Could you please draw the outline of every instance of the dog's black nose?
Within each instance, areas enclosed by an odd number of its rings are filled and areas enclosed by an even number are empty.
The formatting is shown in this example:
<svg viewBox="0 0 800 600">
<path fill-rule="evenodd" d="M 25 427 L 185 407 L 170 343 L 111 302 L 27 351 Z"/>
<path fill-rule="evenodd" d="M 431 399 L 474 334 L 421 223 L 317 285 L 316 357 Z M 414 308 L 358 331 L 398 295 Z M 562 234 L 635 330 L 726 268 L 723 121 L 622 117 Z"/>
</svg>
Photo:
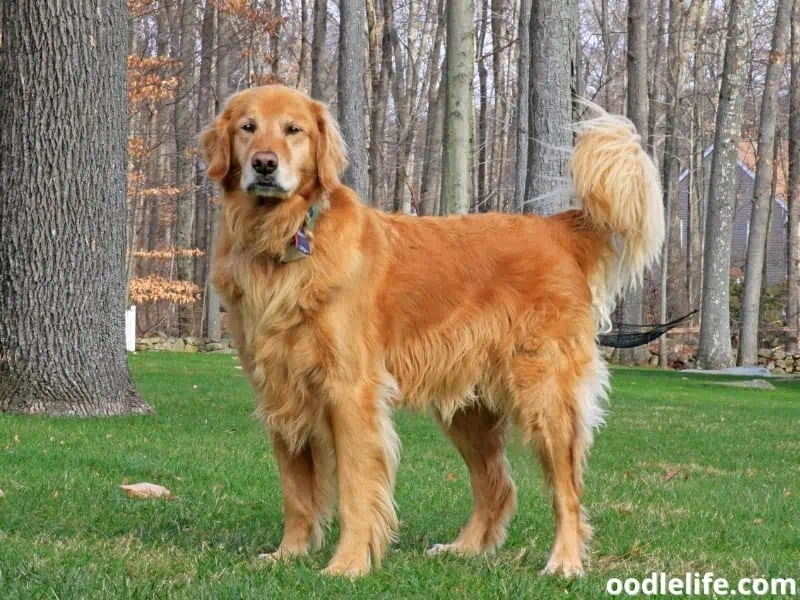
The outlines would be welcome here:
<svg viewBox="0 0 800 600">
<path fill-rule="evenodd" d="M 278 167 L 278 157 L 274 152 L 268 151 L 266 152 L 259 152 L 254 155 L 252 159 L 252 167 L 259 175 L 268 175 L 274 173 Z"/>
</svg>

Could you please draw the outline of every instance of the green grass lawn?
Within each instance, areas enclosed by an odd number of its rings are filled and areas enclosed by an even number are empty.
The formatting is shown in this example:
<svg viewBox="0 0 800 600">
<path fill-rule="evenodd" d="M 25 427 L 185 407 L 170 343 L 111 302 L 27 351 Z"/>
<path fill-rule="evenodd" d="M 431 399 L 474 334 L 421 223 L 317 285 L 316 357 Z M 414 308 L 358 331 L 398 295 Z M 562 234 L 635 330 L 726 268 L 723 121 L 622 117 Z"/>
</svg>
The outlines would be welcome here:
<svg viewBox="0 0 800 600">
<path fill-rule="evenodd" d="M 0 564 L 0 598 L 200 598 L 413 597 L 606 598 L 605 583 L 609 577 L 643 576 L 652 571 L 713 573 L 729 577 L 800 577 L 800 384 L 779 381 L 775 392 L 714 386 L 714 378 L 644 370 L 615 370 L 609 423 L 596 439 L 586 479 L 585 504 L 595 529 L 586 578 L 573 581 L 538 576 L 554 534 L 551 505 L 530 452 L 516 443 L 508 450 L 519 492 L 519 507 L 504 548 L 493 556 L 473 559 L 424 556 L 427 546 L 453 539 L 469 513 L 471 499 L 466 471 L 460 458 L 426 416 L 400 412 L 396 423 L 404 446 L 396 493 L 401 522 L 400 537 L 379 570 L 359 581 L 320 577 L 318 573 L 331 555 L 338 531 L 335 524 L 321 553 L 292 564 L 263 565 L 255 556 L 276 546 L 282 533 L 279 479 L 262 425 L 250 416 L 253 406 L 247 383 L 232 357 L 151 353 L 132 356 L 130 361 L 141 392 L 156 409 L 156 416 L 87 420 L 0 416 Z M 131 500 L 117 486 L 146 480 L 169 487 L 176 498 L 171 501 Z"/>
</svg>

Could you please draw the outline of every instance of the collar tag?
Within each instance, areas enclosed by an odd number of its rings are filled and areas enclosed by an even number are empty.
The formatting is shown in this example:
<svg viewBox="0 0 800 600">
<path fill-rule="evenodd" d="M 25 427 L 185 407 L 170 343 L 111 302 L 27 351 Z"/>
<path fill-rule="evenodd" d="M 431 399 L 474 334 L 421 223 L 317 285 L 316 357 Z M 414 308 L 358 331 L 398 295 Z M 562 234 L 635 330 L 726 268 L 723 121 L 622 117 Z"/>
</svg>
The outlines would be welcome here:
<svg viewBox="0 0 800 600">
<path fill-rule="evenodd" d="M 311 247 L 308 239 L 304 231 L 304 227 L 302 227 L 295 233 L 294 240 L 294 245 L 298 251 L 307 256 L 311 254 Z"/>
</svg>

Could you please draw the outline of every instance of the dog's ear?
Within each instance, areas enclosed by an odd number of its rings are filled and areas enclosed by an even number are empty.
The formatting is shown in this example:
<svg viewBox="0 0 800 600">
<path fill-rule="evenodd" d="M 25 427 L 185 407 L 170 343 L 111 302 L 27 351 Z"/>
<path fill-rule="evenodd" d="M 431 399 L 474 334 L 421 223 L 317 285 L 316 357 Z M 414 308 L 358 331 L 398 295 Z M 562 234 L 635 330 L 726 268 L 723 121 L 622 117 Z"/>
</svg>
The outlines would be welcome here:
<svg viewBox="0 0 800 600">
<path fill-rule="evenodd" d="M 347 166 L 348 162 L 346 146 L 336 122 L 325 105 L 313 100 L 313 111 L 315 115 L 318 131 L 318 135 L 316 143 L 316 157 L 318 178 L 321 186 L 327 191 L 331 191 L 340 185 L 339 177 Z"/>
<path fill-rule="evenodd" d="M 231 165 L 230 133 L 228 128 L 229 118 L 229 111 L 227 110 L 221 114 L 201 133 L 200 140 L 203 150 L 209 178 L 216 181 L 222 181 L 229 172 Z"/>
</svg>

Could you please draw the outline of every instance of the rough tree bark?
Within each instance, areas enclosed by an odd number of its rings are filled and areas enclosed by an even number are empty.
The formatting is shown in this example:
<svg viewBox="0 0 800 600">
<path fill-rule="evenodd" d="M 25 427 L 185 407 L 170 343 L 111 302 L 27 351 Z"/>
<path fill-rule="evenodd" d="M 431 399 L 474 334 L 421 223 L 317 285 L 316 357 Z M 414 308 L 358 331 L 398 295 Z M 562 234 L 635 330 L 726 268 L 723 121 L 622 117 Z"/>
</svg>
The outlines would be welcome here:
<svg viewBox="0 0 800 600">
<path fill-rule="evenodd" d="M 628 27 L 627 52 L 628 88 L 627 99 L 627 114 L 636 127 L 642 140 L 647 140 L 648 110 L 648 69 L 647 60 L 648 44 L 647 40 L 648 18 L 648 0 L 629 0 L 627 20 Z M 630 290 L 624 297 L 623 315 L 623 323 L 643 324 L 643 294 L 642 285 Z M 622 364 L 638 364 L 644 362 L 646 358 L 644 346 L 619 351 Z"/>
<path fill-rule="evenodd" d="M 489 25 L 488 4 L 489 0 L 481 0 L 481 16 L 479 22 L 476 49 L 476 59 L 479 81 L 479 104 L 477 130 L 477 147 L 478 153 L 476 197 L 477 208 L 479 212 L 487 212 L 490 208 L 487 196 L 488 183 L 487 178 L 488 120 L 488 72 L 486 61 L 482 57 L 484 50 L 487 30 Z"/>
<path fill-rule="evenodd" d="M 494 173 L 490 185 L 494 186 L 495 197 L 491 207 L 495 210 L 500 210 L 505 201 L 504 186 L 505 156 L 504 152 L 506 147 L 504 142 L 507 105 L 505 94 L 504 52 L 503 47 L 506 34 L 506 7 L 505 0 L 491 0 L 491 21 L 493 56 L 493 82 L 495 117 L 492 129 L 492 148 L 490 164 Z"/>
<path fill-rule="evenodd" d="M 209 201 L 212 195 L 211 186 L 200 166 L 199 152 L 195 158 L 195 184 L 196 194 L 194 225 L 194 247 L 203 250 L 206 254 L 194 257 L 194 281 L 199 288 L 204 291 L 202 309 L 207 301 L 206 287 L 208 256 L 208 227 Z M 201 32 L 201 56 L 198 89 L 196 117 L 196 131 L 200 131 L 213 117 L 211 97 L 211 74 L 215 35 L 215 8 L 207 1 L 204 11 Z M 201 310 L 196 316 L 198 335 L 203 336 L 206 312 Z"/>
<path fill-rule="evenodd" d="M 364 3 L 358 0 L 341 0 L 338 76 L 338 119 L 344 139 L 348 147 L 350 164 L 344 174 L 343 181 L 357 193 L 362 202 L 368 202 L 368 163 L 366 151 L 366 140 L 364 94 L 364 79 L 366 44 L 366 19 Z"/>
<path fill-rule="evenodd" d="M 313 9 L 313 29 L 314 33 L 313 37 L 311 55 L 311 96 L 316 99 L 322 101 L 326 101 L 325 84 L 327 77 L 325 66 L 325 54 L 327 22 L 327 0 L 314 0 Z"/>
<path fill-rule="evenodd" d="M 421 202 L 421 215 L 435 215 L 440 213 L 441 168 L 443 148 L 444 116 L 446 105 L 446 69 L 442 69 L 439 76 L 440 80 L 433 104 L 429 104 L 429 113 L 426 125 L 426 142 L 420 190 Z"/>
<path fill-rule="evenodd" d="M 758 358 L 758 332 L 762 278 L 769 219 L 777 113 L 777 94 L 785 63 L 786 48 L 789 37 L 789 24 L 793 0 L 778 0 L 771 49 L 766 75 L 761 107 L 757 165 L 747 250 L 744 283 L 741 305 L 740 339 L 737 362 L 741 365 L 756 365 Z"/>
<path fill-rule="evenodd" d="M 88 416 L 150 413 L 153 409 L 138 395 L 127 366 L 124 339 L 124 276 L 127 130 L 126 89 L 126 4 L 121 0 L 63 0 L 58 3 L 3 2 L 0 12 L 2 36 L 0 51 L 0 229 L 0 412 Z"/>
<path fill-rule="evenodd" d="M 670 285 L 670 277 L 674 283 L 679 281 L 686 264 L 681 260 L 680 239 L 681 234 L 679 180 L 680 168 L 679 121 L 681 114 L 682 93 L 687 73 L 686 67 L 691 39 L 689 32 L 695 33 L 697 19 L 703 11 L 704 0 L 694 0 L 684 9 L 682 0 L 670 0 L 670 32 L 667 50 L 668 57 L 666 101 L 665 145 L 663 155 L 662 175 L 664 208 L 666 224 L 666 237 L 662 249 L 660 303 L 660 322 L 667 322 L 668 316 L 673 318 L 685 312 L 687 301 L 683 293 L 686 288 L 680 285 Z M 661 336 L 659 347 L 659 363 L 662 368 L 667 368 L 666 336 Z"/>
<path fill-rule="evenodd" d="M 469 169 L 471 138 L 469 119 L 471 82 L 473 74 L 473 0 L 449 0 L 447 10 L 447 19 L 446 70 L 447 78 L 441 186 L 441 201 L 445 214 L 468 213 L 471 199 L 469 177 Z"/>
<path fill-rule="evenodd" d="M 370 112 L 369 177 L 369 203 L 374 206 L 383 208 L 385 204 L 384 164 L 383 157 L 386 122 L 386 113 L 391 71 L 391 36 L 393 11 L 378 13 L 379 5 L 373 0 L 367 0 L 366 6 L 369 42 L 370 74 L 370 83 L 372 92 Z"/>
<path fill-rule="evenodd" d="M 195 27 L 196 15 L 196 0 L 184 0 L 180 13 L 180 50 L 181 72 L 179 77 L 174 110 L 174 128 L 176 148 L 176 184 L 180 191 L 177 197 L 175 245 L 177 249 L 187 249 L 192 247 L 194 202 L 193 167 L 194 159 L 190 152 L 194 142 L 196 121 L 191 109 L 191 99 L 194 86 L 193 76 L 196 39 Z M 190 335 L 193 330 L 193 304 L 178 306 L 178 322 L 181 335 Z M 176 259 L 176 274 L 178 280 L 192 281 L 194 261 L 192 256 L 179 255 Z"/>
<path fill-rule="evenodd" d="M 753 16 L 753 0 L 735 0 L 730 5 L 728 22 L 726 47 L 716 122 L 714 151 L 712 159 L 705 240 L 702 316 L 697 361 L 699 367 L 709 369 L 730 367 L 733 362 L 730 329 L 729 296 L 730 275 L 731 235 L 736 198 L 736 175 L 737 149 L 741 134 L 745 82 L 747 81 L 749 68 L 749 31 Z"/>
<path fill-rule="evenodd" d="M 528 169 L 530 114 L 530 34 L 531 6 L 532 0 L 520 0 L 519 27 L 518 26 L 519 44 L 518 69 L 518 96 L 516 122 L 516 162 L 514 188 L 513 209 L 518 212 L 523 212 L 526 189 L 526 176 Z"/>
<path fill-rule="evenodd" d="M 662 112 L 662 106 L 664 102 L 664 80 L 663 73 L 664 69 L 659 67 L 664 64 L 664 55 L 666 51 L 666 11 L 669 0 L 654 0 L 658 6 L 656 46 L 651 79 L 649 87 L 648 140 L 647 146 L 648 152 L 653 158 L 660 170 L 660 153 L 658 146 L 657 134 L 659 127 L 659 117 Z"/>
<path fill-rule="evenodd" d="M 531 7 L 530 26 L 530 56 L 531 62 L 529 80 L 530 122 L 533 130 L 532 141 L 528 148 L 528 163 L 524 211 L 547 215 L 563 211 L 567 208 L 569 199 L 567 193 L 557 193 L 557 189 L 569 180 L 569 150 L 572 146 L 573 96 L 575 46 L 577 42 L 578 13 L 576 0 L 534 0 Z"/>
<path fill-rule="evenodd" d="M 789 170 L 788 203 L 789 203 L 787 252 L 788 282 L 787 321 L 788 334 L 786 344 L 787 351 L 797 352 L 800 341 L 800 0 L 794 0 L 793 15 L 791 26 L 791 74 L 790 97 L 789 150 Z"/>
<path fill-rule="evenodd" d="M 231 31 L 228 14 L 215 6 L 216 18 L 217 22 L 216 29 L 218 51 L 216 55 L 215 106 L 215 114 L 219 114 L 232 91 L 230 84 L 230 48 L 222 45 L 221 41 L 230 39 Z M 207 299 L 206 303 L 207 321 L 207 335 L 210 339 L 217 340 L 221 338 L 220 300 L 219 292 L 207 282 Z M 209 256 L 213 256 L 219 230 L 221 209 L 218 199 L 209 205 L 209 229 L 208 248 Z"/>
</svg>

